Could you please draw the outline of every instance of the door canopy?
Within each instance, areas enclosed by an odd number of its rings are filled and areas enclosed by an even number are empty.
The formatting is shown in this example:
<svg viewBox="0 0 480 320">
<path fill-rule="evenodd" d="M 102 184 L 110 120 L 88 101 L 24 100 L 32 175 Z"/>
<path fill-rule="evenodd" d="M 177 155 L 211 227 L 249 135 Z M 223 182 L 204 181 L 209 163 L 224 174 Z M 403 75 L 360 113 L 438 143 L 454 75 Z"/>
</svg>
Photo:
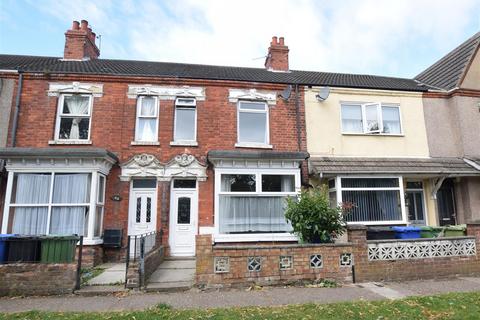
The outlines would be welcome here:
<svg viewBox="0 0 480 320">
<path fill-rule="evenodd" d="M 207 177 L 206 172 L 207 166 L 198 161 L 193 155 L 187 154 L 181 154 L 176 156 L 166 164 L 162 164 L 154 155 L 143 153 L 135 156 L 121 165 L 121 170 L 122 170 L 120 178 L 123 181 L 129 181 L 133 178 L 155 177 L 160 181 L 169 181 L 173 178 L 195 178 L 201 181 L 205 181 Z"/>
</svg>

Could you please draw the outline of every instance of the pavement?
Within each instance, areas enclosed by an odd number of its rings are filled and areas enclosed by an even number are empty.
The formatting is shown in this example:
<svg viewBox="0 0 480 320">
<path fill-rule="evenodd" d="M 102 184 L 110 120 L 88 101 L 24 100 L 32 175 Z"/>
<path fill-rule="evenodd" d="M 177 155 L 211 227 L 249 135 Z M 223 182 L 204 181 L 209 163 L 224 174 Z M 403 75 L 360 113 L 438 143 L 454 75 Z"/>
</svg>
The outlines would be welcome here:
<svg viewBox="0 0 480 320">
<path fill-rule="evenodd" d="M 105 270 L 101 274 L 89 280 L 87 283 L 90 286 L 99 286 L 117 284 L 121 283 L 122 285 L 125 281 L 126 267 L 126 263 L 105 263 L 107 264 L 102 264 L 97 267 Z"/>
<path fill-rule="evenodd" d="M 75 295 L 44 297 L 10 298 L 0 298 L 0 311 L 8 313 L 35 310 L 67 312 L 71 311 L 75 312 L 88 311 L 92 312 L 142 310 L 163 303 L 179 309 L 229 307 L 260 306 L 270 306 L 290 304 L 313 303 L 329 303 L 350 301 L 367 300 L 398 299 L 410 296 L 429 295 L 450 292 L 463 292 L 480 291 L 480 278 L 462 277 L 462 278 L 384 283 L 366 283 L 346 285 L 338 288 L 284 287 L 265 287 L 260 290 L 230 289 L 203 291 L 192 289 L 183 292 L 163 293 L 123 293 L 106 296 L 79 296 Z"/>
</svg>

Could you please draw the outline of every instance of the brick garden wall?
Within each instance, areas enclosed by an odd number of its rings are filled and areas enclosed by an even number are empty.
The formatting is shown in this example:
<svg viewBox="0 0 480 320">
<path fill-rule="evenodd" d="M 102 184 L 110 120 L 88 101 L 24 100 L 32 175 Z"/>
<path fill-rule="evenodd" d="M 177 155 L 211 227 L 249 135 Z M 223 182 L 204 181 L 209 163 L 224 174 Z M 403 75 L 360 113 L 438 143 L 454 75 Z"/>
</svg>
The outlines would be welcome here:
<svg viewBox="0 0 480 320">
<path fill-rule="evenodd" d="M 160 246 L 151 252 L 147 254 L 144 260 L 144 281 L 146 282 L 153 273 L 163 261 L 165 256 L 165 250 L 164 246 Z M 127 288 L 138 288 L 141 286 L 140 271 L 140 265 L 139 261 L 129 263 L 127 274 Z"/>
<path fill-rule="evenodd" d="M 52 295 L 73 293 L 75 285 L 77 264 L 37 264 L 19 263 L 17 264 L 8 264 L 0 265 L 0 296 L 13 295 Z"/>
<path fill-rule="evenodd" d="M 201 286 L 226 286 L 255 283 L 265 285 L 289 283 L 301 280 L 327 279 L 339 282 L 352 282 L 354 277 L 356 282 L 377 281 L 397 281 L 417 279 L 427 279 L 451 276 L 480 274 L 480 260 L 476 251 L 480 246 L 480 223 L 470 223 L 467 228 L 468 237 L 448 238 L 441 238 L 442 244 L 450 249 L 438 248 L 450 253 L 437 253 L 441 255 L 450 255 L 424 258 L 393 258 L 389 260 L 377 260 L 369 259 L 369 244 L 388 243 L 402 246 L 419 247 L 424 246 L 423 250 L 428 250 L 430 243 L 438 239 L 428 240 L 424 239 L 401 241 L 366 241 L 366 228 L 362 226 L 348 226 L 348 243 L 330 244 L 288 244 L 224 245 L 218 244 L 212 245 L 211 235 L 197 235 L 196 270 L 196 285 Z M 249 270 L 248 265 L 255 258 L 260 258 L 261 268 L 257 271 Z M 320 267 L 312 262 L 313 255 L 321 256 L 322 263 Z M 288 268 L 282 270 L 281 264 L 287 262 Z M 460 245 L 461 249 L 452 249 L 456 245 Z M 465 246 L 467 242 L 469 246 L 467 251 Z"/>
</svg>

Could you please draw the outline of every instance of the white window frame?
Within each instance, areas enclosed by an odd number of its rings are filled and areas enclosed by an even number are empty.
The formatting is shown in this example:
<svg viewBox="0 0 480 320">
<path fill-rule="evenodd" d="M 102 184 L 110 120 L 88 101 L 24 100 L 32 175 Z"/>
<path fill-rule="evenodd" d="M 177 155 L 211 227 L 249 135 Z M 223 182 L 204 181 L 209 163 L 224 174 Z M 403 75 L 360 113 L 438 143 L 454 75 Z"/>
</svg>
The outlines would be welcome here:
<svg viewBox="0 0 480 320">
<path fill-rule="evenodd" d="M 62 93 L 61 93 L 58 99 L 57 111 L 55 131 L 55 141 L 66 142 L 70 142 L 74 143 L 77 142 L 82 143 L 89 142 L 91 135 L 92 114 L 93 104 L 93 95 L 91 94 Z M 89 118 L 88 139 L 68 139 L 60 138 L 60 127 L 62 118 L 74 118 L 76 117 L 85 118 Z M 88 113 L 79 115 L 71 114 L 64 114 L 63 112 L 64 100 L 66 96 L 73 96 L 78 95 L 90 98 L 89 101 Z"/>
<path fill-rule="evenodd" d="M 195 98 L 185 97 L 177 97 L 175 101 L 174 127 L 174 140 L 171 145 L 195 145 L 197 142 L 197 106 Z M 177 132 L 177 121 L 178 117 L 177 112 L 178 109 L 192 109 L 195 111 L 194 124 L 194 135 L 193 140 L 180 140 L 176 138 Z M 188 100 L 192 101 L 188 103 L 183 102 L 179 102 L 179 100 Z"/>
<path fill-rule="evenodd" d="M 159 139 L 158 135 L 159 127 L 159 100 L 157 96 L 147 95 L 139 95 L 137 99 L 136 114 L 135 132 L 134 141 L 141 144 L 144 143 L 146 144 L 151 143 L 157 143 Z M 141 140 L 137 139 L 139 127 L 139 122 L 140 118 L 147 119 L 154 119 L 155 117 L 156 122 L 156 126 L 155 139 L 151 141 L 147 140 Z M 141 108 L 143 100 L 145 97 L 152 98 L 155 100 L 155 116 L 141 116 Z"/>
<path fill-rule="evenodd" d="M 215 168 L 215 193 L 214 222 L 215 224 L 213 237 L 215 242 L 242 242 L 265 241 L 298 241 L 298 237 L 290 232 L 280 233 L 266 233 L 244 234 L 224 234 L 220 233 L 219 214 L 219 203 L 220 195 L 249 196 L 289 196 L 287 195 L 297 196 L 301 190 L 300 168 L 292 169 L 228 169 Z M 256 192 L 221 192 L 221 176 L 226 174 L 241 175 L 256 175 Z M 261 192 L 261 175 L 293 175 L 294 177 L 295 188 L 293 192 Z"/>
<path fill-rule="evenodd" d="M 237 104 L 237 143 L 234 145 L 237 147 L 252 147 L 267 148 L 271 148 L 270 141 L 269 113 L 269 109 L 268 105 L 265 101 L 251 100 L 239 100 Z M 240 113 L 257 113 L 266 114 L 266 123 L 265 138 L 263 143 L 259 142 L 240 141 Z M 241 106 L 244 103 L 249 103 L 264 104 L 264 110 L 249 109 L 247 108 L 242 109 Z"/>
<path fill-rule="evenodd" d="M 392 136 L 404 136 L 402 121 L 401 108 L 400 104 L 390 103 L 380 103 L 376 102 L 372 103 L 366 103 L 354 102 L 342 101 L 341 104 L 340 111 L 341 133 L 344 135 L 369 135 Z M 342 110 L 344 105 L 357 106 L 361 108 L 362 120 L 362 132 L 349 132 L 344 130 L 343 125 L 343 114 Z M 399 117 L 400 133 L 384 133 L 383 116 L 383 107 L 393 107 L 398 109 Z M 366 108 L 370 106 L 375 106 L 377 110 L 377 119 L 379 126 L 377 130 L 369 130 L 367 126 L 366 112 Z"/>
<path fill-rule="evenodd" d="M 49 234 L 52 207 L 61 207 L 72 206 L 88 207 L 89 211 L 87 225 L 87 229 L 85 230 L 84 241 L 84 245 L 92 245 L 104 243 L 101 234 L 98 238 L 94 236 L 95 213 L 97 201 L 98 176 L 101 174 L 97 171 L 82 169 L 75 170 L 75 171 L 63 169 L 47 170 L 26 169 L 22 170 L 13 170 L 8 172 L 8 178 L 6 191 L 2 224 L 1 233 L 5 234 L 8 230 L 10 213 L 10 209 L 16 207 L 24 207 L 28 206 L 33 207 L 48 207 L 47 226 L 47 234 Z M 48 203 L 36 204 L 19 204 L 11 203 L 14 174 L 51 174 L 49 201 Z M 76 203 L 72 204 L 66 203 L 53 203 L 53 189 L 55 174 L 59 174 L 61 173 L 71 174 L 82 173 L 90 174 L 91 178 L 90 183 L 90 188 L 89 203 Z M 103 223 L 103 216 L 102 218 L 102 225 Z"/>
<path fill-rule="evenodd" d="M 99 229 L 101 233 L 97 236 L 94 234 L 95 230 L 95 225 L 92 227 L 94 227 L 92 236 L 99 239 L 102 235 L 103 225 L 105 206 L 106 184 L 107 180 L 105 175 L 101 174 L 98 174 L 97 183 L 96 197 L 95 218 L 97 213 L 96 209 L 101 208 L 100 221 Z M 101 187 L 100 180 L 103 179 L 103 189 L 99 188 Z M 101 194 L 102 198 L 102 201 L 97 200 Z"/>
<path fill-rule="evenodd" d="M 427 198 L 426 193 L 427 195 L 426 188 L 426 184 L 423 180 L 419 179 L 417 180 L 413 179 L 409 179 L 405 181 L 405 197 L 408 191 L 415 191 L 419 192 L 420 191 L 422 192 L 423 210 L 424 220 L 425 226 L 429 226 L 429 220 L 427 206 Z M 422 184 L 422 188 L 408 188 L 407 185 L 408 182 L 421 182 Z M 408 212 L 406 212 L 407 218 L 408 219 Z M 409 221 L 410 224 L 410 219 Z"/>
<path fill-rule="evenodd" d="M 404 192 L 403 176 L 387 175 L 377 175 L 373 176 L 369 175 L 353 175 L 351 176 L 337 176 L 335 179 L 335 185 L 337 198 L 337 202 L 340 204 L 343 202 L 342 191 L 383 191 L 392 190 L 399 191 L 399 195 L 400 199 L 402 220 L 394 220 L 372 221 L 357 221 L 347 222 L 347 224 L 379 225 L 389 225 L 404 224 L 408 224 L 408 215 L 406 211 Z M 391 178 L 398 179 L 399 187 L 380 187 L 358 188 L 342 188 L 342 179 L 344 178 L 372 179 Z"/>
</svg>

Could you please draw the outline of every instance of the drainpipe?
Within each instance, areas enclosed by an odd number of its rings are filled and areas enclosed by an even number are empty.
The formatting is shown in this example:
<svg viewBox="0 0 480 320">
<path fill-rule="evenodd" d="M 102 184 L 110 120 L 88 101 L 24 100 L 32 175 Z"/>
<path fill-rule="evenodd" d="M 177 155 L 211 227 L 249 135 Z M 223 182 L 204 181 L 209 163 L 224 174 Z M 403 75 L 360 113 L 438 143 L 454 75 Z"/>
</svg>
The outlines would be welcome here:
<svg viewBox="0 0 480 320">
<path fill-rule="evenodd" d="M 299 92 L 299 88 L 297 83 L 295 86 L 295 99 L 296 117 L 297 137 L 298 151 L 302 151 L 301 148 L 301 137 L 300 118 L 300 109 Z"/>
<path fill-rule="evenodd" d="M 11 147 L 15 147 L 16 145 L 16 133 L 18 125 L 18 118 L 20 109 L 20 105 L 21 95 L 23 83 L 23 72 L 20 70 L 18 70 L 19 75 L 17 93 L 16 98 L 15 109 L 12 127 L 11 134 Z"/>
</svg>

